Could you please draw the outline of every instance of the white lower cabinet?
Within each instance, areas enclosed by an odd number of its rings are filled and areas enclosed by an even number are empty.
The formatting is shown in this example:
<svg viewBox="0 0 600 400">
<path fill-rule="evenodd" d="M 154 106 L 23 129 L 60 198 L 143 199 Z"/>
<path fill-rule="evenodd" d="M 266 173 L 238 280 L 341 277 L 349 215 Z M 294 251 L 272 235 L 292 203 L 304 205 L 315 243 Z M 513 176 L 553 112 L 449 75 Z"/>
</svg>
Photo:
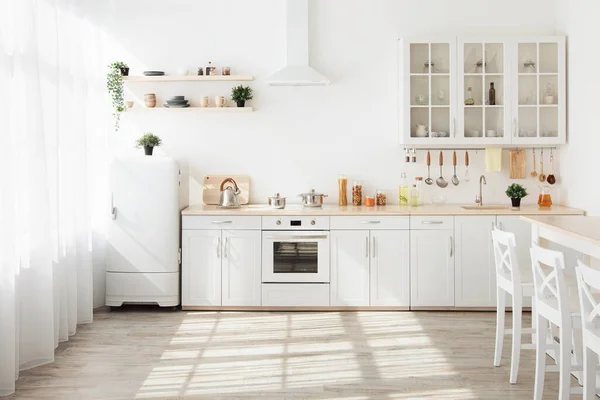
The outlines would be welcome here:
<svg viewBox="0 0 600 400">
<path fill-rule="evenodd" d="M 261 231 L 255 230 L 224 230 L 222 234 L 223 247 L 222 266 L 222 306 L 261 306 Z"/>
<path fill-rule="evenodd" d="M 410 260 L 411 306 L 420 307 L 450 307 L 454 306 L 454 242 L 452 229 L 426 229 L 422 230 L 410 230 Z"/>
<path fill-rule="evenodd" d="M 409 306 L 409 232 L 400 230 L 340 230 L 331 232 L 331 283 L 330 288 L 331 306 Z"/>
<path fill-rule="evenodd" d="M 342 231 L 331 231 L 330 237 L 331 245 L 331 265 L 330 302 L 331 306 L 369 306 L 369 267 L 370 239 L 368 230 L 344 230 Z"/>
<path fill-rule="evenodd" d="M 492 307 L 496 305 L 496 289 L 495 268 L 491 233 L 496 223 L 496 216 L 465 216 L 455 218 L 454 228 L 455 232 L 455 307 Z"/>
<path fill-rule="evenodd" d="M 182 306 L 221 306 L 221 230 L 182 230 Z"/>
<path fill-rule="evenodd" d="M 261 230 L 224 230 L 184 229 L 182 233 L 182 306 L 261 306 Z"/>
<path fill-rule="evenodd" d="M 372 247 L 370 263 L 370 306 L 410 306 L 410 254 L 409 231 L 387 230 L 372 230 L 370 234 Z"/>
</svg>

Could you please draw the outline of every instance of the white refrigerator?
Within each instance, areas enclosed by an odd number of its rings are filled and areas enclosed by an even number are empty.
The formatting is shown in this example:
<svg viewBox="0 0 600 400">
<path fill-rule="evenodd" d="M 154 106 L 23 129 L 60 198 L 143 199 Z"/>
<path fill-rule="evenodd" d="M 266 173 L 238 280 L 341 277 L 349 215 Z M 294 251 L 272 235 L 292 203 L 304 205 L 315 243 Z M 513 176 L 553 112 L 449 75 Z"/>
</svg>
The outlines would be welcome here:
<svg viewBox="0 0 600 400">
<path fill-rule="evenodd" d="M 180 244 L 179 167 L 177 162 L 171 158 L 160 156 L 129 156 L 115 158 L 110 165 L 111 208 L 107 232 L 108 243 L 106 258 L 106 292 L 105 303 L 109 306 L 120 306 L 124 303 L 141 304 L 157 304 L 164 307 L 178 306 L 180 297 Z"/>
</svg>

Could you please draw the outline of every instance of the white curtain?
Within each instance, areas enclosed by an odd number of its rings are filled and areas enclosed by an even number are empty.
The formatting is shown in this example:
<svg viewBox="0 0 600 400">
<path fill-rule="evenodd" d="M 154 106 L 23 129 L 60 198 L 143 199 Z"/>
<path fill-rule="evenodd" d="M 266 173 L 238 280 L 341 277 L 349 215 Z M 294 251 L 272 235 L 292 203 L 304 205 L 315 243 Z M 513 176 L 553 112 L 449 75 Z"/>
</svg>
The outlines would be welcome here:
<svg viewBox="0 0 600 400">
<path fill-rule="evenodd" d="M 106 121 L 105 90 L 103 77 L 105 64 L 101 60 L 100 47 L 101 37 L 100 30 L 80 15 L 76 0 L 0 0 L 0 332 L 0 396 L 13 393 L 19 371 L 54 361 L 54 349 L 76 332 L 77 324 L 92 322 L 93 271 L 92 262 L 93 252 L 92 239 L 95 204 L 101 204 L 96 195 L 102 185 L 102 151 L 106 129 L 112 121 Z"/>
</svg>

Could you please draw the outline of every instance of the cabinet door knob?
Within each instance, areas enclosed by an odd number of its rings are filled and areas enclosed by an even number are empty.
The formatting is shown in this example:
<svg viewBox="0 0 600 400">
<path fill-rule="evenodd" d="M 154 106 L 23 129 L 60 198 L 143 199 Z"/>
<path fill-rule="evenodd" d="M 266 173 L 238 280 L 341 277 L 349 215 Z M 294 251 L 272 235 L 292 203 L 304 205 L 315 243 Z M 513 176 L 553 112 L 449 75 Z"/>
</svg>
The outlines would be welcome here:
<svg viewBox="0 0 600 400">
<path fill-rule="evenodd" d="M 281 225 L 281 220 L 277 220 L 276 223 L 276 225 Z"/>
<path fill-rule="evenodd" d="M 311 220 L 310 224 L 313 225 L 317 224 L 316 223 L 316 220 L 312 219 L 314 220 Z"/>
</svg>

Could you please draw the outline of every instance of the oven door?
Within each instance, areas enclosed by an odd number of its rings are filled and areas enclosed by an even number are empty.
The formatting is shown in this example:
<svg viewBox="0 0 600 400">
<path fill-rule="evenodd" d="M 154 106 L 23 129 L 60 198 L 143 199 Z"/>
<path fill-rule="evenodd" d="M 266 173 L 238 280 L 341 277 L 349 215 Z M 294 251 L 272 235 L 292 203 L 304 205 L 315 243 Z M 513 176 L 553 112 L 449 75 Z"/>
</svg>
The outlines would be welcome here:
<svg viewBox="0 0 600 400">
<path fill-rule="evenodd" d="M 325 231 L 262 231 L 262 283 L 294 283 L 299 282 L 326 283 L 330 282 L 329 232 Z"/>
</svg>

